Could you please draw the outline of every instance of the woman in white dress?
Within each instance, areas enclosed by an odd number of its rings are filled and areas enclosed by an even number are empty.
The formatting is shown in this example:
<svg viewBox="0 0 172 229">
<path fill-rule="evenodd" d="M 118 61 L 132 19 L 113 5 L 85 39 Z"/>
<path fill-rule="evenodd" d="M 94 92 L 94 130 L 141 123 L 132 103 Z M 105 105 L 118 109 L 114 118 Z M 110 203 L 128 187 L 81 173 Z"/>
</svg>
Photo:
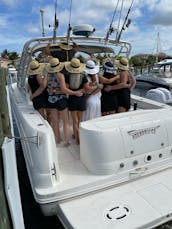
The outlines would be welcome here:
<svg viewBox="0 0 172 229">
<path fill-rule="evenodd" d="M 90 120 L 91 119 L 102 116 L 101 115 L 101 100 L 100 102 L 101 94 L 102 84 L 99 84 L 99 78 L 98 74 L 99 70 L 99 66 L 95 64 L 95 62 L 91 60 L 89 60 L 86 62 L 85 73 L 86 73 L 89 84 L 91 86 L 97 85 L 97 88 L 91 91 L 88 91 L 87 94 L 86 106 L 86 110 L 83 115 L 82 121 Z"/>
</svg>

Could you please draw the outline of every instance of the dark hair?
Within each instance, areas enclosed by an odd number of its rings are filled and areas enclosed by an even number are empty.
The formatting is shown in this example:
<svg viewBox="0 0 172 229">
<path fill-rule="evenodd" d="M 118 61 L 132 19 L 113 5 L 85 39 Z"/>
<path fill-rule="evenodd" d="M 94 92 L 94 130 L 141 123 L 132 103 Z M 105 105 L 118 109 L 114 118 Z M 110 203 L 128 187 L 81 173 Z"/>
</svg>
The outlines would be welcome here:
<svg viewBox="0 0 172 229">
<path fill-rule="evenodd" d="M 105 62 L 103 66 L 105 69 L 108 68 L 113 68 L 113 63 L 109 61 Z"/>
<path fill-rule="evenodd" d="M 110 61 L 108 61 L 104 63 L 103 68 L 103 69 L 105 73 L 109 73 L 113 74 L 114 72 L 114 67 L 112 62 Z"/>
</svg>

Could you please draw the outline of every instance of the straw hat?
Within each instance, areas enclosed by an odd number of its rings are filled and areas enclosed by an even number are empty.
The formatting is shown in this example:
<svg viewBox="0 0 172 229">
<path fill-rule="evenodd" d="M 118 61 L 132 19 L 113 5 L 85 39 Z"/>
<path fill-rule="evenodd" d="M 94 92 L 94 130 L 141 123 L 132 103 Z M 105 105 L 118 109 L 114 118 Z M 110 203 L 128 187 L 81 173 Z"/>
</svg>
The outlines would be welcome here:
<svg viewBox="0 0 172 229">
<path fill-rule="evenodd" d="M 73 46 L 68 43 L 66 39 L 61 39 L 60 44 L 59 42 L 59 47 L 64 50 L 68 50 L 66 51 L 73 49 Z"/>
<path fill-rule="evenodd" d="M 125 71 L 129 70 L 128 59 L 124 57 L 119 60 L 115 60 L 115 63 L 118 69 L 123 70 L 127 70 Z"/>
<path fill-rule="evenodd" d="M 73 58 L 70 62 L 66 62 L 65 65 L 66 70 L 70 73 L 79 73 L 83 72 L 84 68 L 85 68 L 85 64 L 81 63 L 79 59 L 75 58 Z"/>
<path fill-rule="evenodd" d="M 64 67 L 64 63 L 58 61 L 60 60 L 57 58 L 52 58 L 47 66 L 47 72 L 51 73 L 60 72 Z"/>
<path fill-rule="evenodd" d="M 92 60 L 88 60 L 86 63 L 85 70 L 84 71 L 88 74 L 93 75 L 98 73 L 99 71 L 99 66 L 95 64 L 96 63 Z"/>
<path fill-rule="evenodd" d="M 39 63 L 38 61 L 34 60 L 32 61 L 31 61 L 29 65 L 28 72 L 27 71 L 28 75 L 37 75 L 41 73 L 43 71 L 44 65 L 43 63 Z"/>
</svg>

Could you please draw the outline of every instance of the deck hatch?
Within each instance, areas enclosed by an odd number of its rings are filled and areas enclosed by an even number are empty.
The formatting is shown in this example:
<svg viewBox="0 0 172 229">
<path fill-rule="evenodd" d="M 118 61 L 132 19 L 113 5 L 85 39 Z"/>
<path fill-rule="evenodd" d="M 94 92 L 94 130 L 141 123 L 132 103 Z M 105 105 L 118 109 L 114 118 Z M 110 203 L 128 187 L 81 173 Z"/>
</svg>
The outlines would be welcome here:
<svg viewBox="0 0 172 229">
<path fill-rule="evenodd" d="M 120 205 L 116 205 L 118 206 L 110 207 L 109 208 L 105 210 L 105 215 L 106 219 L 114 221 L 116 221 L 124 219 L 130 214 L 130 210 L 129 207 Z"/>
</svg>

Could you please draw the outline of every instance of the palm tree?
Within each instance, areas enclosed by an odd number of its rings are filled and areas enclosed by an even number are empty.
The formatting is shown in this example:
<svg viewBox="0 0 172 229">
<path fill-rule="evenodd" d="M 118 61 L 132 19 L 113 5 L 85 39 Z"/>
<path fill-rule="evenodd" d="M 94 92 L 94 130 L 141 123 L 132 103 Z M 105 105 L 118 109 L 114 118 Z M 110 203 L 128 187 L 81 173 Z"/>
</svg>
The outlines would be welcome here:
<svg viewBox="0 0 172 229">
<path fill-rule="evenodd" d="M 6 49 L 5 48 L 1 54 L 1 57 L 5 58 L 9 58 L 9 51 Z"/>
<path fill-rule="evenodd" d="M 9 53 L 9 58 L 10 60 L 14 60 L 18 58 L 20 56 L 17 54 L 18 53 L 14 51 Z"/>
</svg>

